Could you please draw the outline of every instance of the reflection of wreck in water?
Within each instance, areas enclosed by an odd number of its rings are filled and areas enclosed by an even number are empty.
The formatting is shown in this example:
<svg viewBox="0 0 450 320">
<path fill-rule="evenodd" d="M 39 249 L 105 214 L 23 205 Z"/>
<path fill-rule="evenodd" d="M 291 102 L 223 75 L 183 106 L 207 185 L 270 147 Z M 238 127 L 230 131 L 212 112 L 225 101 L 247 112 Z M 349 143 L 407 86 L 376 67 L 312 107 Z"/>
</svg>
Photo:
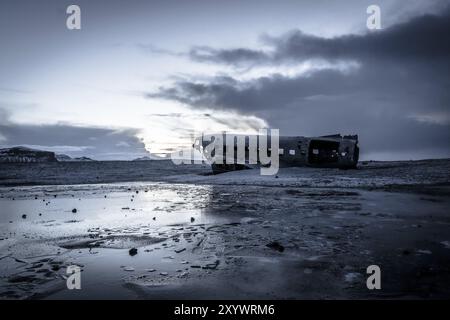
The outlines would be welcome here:
<svg viewBox="0 0 450 320">
<path fill-rule="evenodd" d="M 280 167 L 305 166 L 331 168 L 351 169 L 356 168 L 359 157 L 358 135 L 344 135 L 336 134 L 317 137 L 287 136 L 280 136 L 278 149 L 279 159 Z M 202 153 L 205 158 L 210 162 L 214 173 L 218 173 L 249 168 L 255 165 L 261 165 L 260 156 L 260 143 L 262 136 L 256 135 L 240 135 L 232 134 L 234 141 L 234 151 L 231 158 L 227 152 L 227 133 L 218 134 L 204 135 L 196 139 L 193 147 Z M 236 143 L 239 137 L 245 139 L 243 145 L 245 149 L 245 157 L 238 160 L 238 143 Z M 267 145 L 266 153 L 269 158 L 271 155 L 271 137 L 269 135 L 263 137 L 268 142 L 261 145 Z M 212 161 L 217 158 L 216 150 L 222 151 L 223 164 Z M 250 161 L 251 156 L 250 151 L 253 147 L 257 149 L 257 159 Z M 216 142 L 216 147 L 212 152 L 208 152 L 208 147 L 212 142 Z M 217 141 L 214 141 L 217 136 L 221 137 L 220 141 L 221 147 L 217 149 Z M 249 142 L 252 138 L 256 141 L 256 145 Z"/>
</svg>

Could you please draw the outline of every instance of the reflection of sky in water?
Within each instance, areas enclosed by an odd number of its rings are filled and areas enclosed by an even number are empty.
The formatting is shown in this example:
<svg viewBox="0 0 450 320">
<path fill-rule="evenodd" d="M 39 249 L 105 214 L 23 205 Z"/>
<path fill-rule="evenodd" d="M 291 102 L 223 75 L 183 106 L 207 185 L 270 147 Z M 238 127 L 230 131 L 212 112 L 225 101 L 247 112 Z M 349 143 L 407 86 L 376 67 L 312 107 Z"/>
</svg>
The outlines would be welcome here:
<svg viewBox="0 0 450 320">
<path fill-rule="evenodd" d="M 157 184 L 146 184 L 138 183 L 125 186 L 116 184 L 108 185 L 29 187 L 18 188 L 14 190 L 2 191 L 3 196 L 0 200 L 0 226 L 2 234 L 16 231 L 48 237 L 55 236 L 64 236 L 85 233 L 87 229 L 99 227 L 103 228 L 130 229 L 146 226 L 150 228 L 174 224 L 189 224 L 191 217 L 195 218 L 196 223 L 206 222 L 207 216 L 202 215 L 202 210 L 209 202 L 212 186 Z M 27 215 L 26 219 L 21 218 L 23 214 Z M 77 213 L 71 212 L 76 207 Z"/>
</svg>

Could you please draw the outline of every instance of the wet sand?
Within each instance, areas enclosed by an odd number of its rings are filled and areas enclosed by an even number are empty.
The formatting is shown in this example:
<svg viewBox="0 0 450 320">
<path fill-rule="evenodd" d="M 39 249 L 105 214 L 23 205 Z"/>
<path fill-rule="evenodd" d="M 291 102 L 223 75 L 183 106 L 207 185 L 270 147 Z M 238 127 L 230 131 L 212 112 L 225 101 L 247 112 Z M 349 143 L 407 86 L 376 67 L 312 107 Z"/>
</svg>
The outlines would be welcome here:
<svg viewBox="0 0 450 320">
<path fill-rule="evenodd" d="M 262 177 L 256 169 L 210 176 L 204 168 L 180 174 L 172 170 L 155 174 L 145 182 L 69 184 L 79 182 L 66 179 L 67 184 L 30 186 L 20 186 L 36 182 L 9 178 L 0 189 L 0 297 L 4 299 L 105 299 L 221 299 L 357 299 L 450 298 L 450 196 L 449 159 L 419 162 L 362 164 L 361 169 L 345 171 L 335 169 L 283 168 L 276 177 Z M 382 275 L 382 290 L 366 289 L 366 267 L 372 264 L 380 265 Z M 82 267 L 81 290 L 67 290 L 66 285 L 66 266 L 75 264 Z M 9 171 L 26 178 L 23 167 Z M 63 177 L 54 176 L 51 181 L 64 181 Z M 129 255 L 130 248 L 137 248 L 137 254 Z"/>
</svg>

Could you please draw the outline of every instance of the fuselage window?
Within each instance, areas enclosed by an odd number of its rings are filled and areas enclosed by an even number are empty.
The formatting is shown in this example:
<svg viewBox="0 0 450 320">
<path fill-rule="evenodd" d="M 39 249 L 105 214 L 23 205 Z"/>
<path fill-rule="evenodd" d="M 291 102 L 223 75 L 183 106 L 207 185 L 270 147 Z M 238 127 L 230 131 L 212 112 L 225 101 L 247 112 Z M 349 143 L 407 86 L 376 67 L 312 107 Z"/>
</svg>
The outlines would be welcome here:
<svg viewBox="0 0 450 320">
<path fill-rule="evenodd" d="M 289 154 L 291 155 L 295 155 L 295 150 L 291 149 L 290 151 L 289 149 Z"/>
<path fill-rule="evenodd" d="M 284 153 L 284 149 L 280 148 L 279 151 L 279 155 L 283 155 Z"/>
</svg>

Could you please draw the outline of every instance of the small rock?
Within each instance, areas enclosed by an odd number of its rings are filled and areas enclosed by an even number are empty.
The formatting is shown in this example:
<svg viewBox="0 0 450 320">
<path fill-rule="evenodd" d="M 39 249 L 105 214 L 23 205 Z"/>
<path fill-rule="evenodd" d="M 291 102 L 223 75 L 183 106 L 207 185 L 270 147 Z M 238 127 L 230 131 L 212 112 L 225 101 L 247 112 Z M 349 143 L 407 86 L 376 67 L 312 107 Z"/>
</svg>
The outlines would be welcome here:
<svg viewBox="0 0 450 320">
<path fill-rule="evenodd" d="M 125 271 L 132 272 L 136 270 L 132 267 L 124 267 L 123 270 Z"/>
<path fill-rule="evenodd" d="M 441 242 L 440 242 L 445 248 L 450 249 L 450 241 L 443 241 Z"/>
<path fill-rule="evenodd" d="M 267 247 L 280 252 L 283 252 L 285 248 L 279 243 L 275 241 L 273 241 L 266 245 Z"/>
<path fill-rule="evenodd" d="M 190 220 L 191 222 L 192 224 L 195 220 L 194 216 L 193 218 L 192 216 Z"/>
<path fill-rule="evenodd" d="M 129 251 L 129 255 L 132 256 L 136 255 L 138 252 L 139 251 L 135 248 L 131 248 Z"/>
<path fill-rule="evenodd" d="M 167 272 L 160 272 L 160 275 L 165 276 L 169 275 L 168 274 Z"/>
<path fill-rule="evenodd" d="M 77 209 L 75 207 L 73 210 L 72 208 L 72 213 L 77 213 Z"/>
<path fill-rule="evenodd" d="M 357 281 L 357 280 L 361 275 L 358 273 L 354 272 L 350 272 L 350 273 L 345 274 L 344 279 L 345 282 L 347 282 L 351 283 Z"/>
<path fill-rule="evenodd" d="M 26 213 L 25 215 L 24 213 L 22 216 L 22 219 L 26 219 L 27 217 Z"/>
<path fill-rule="evenodd" d="M 203 269 L 217 269 L 218 266 L 220 262 L 219 260 L 214 261 L 216 262 L 206 264 L 206 265 L 201 268 Z"/>
</svg>

